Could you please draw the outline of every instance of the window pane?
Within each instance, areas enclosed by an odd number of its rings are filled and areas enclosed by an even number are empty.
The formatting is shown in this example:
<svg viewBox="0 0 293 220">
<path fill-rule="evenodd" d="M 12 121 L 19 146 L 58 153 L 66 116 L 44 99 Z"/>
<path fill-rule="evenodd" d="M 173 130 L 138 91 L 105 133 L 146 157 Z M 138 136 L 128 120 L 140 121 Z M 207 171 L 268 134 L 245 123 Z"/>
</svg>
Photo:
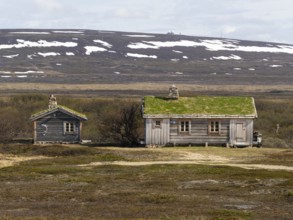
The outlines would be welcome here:
<svg viewBox="0 0 293 220">
<path fill-rule="evenodd" d="M 219 121 L 215 122 L 215 131 L 218 132 L 219 130 L 219 122 L 217 122 Z"/>
<path fill-rule="evenodd" d="M 213 132 L 214 130 L 214 122 L 212 120 L 210 123 L 210 131 Z"/>
<path fill-rule="evenodd" d="M 184 122 L 181 122 L 181 127 L 180 129 L 183 133 L 184 129 Z"/>
<path fill-rule="evenodd" d="M 187 120 L 185 123 L 185 131 L 189 131 L 189 122 Z"/>
</svg>

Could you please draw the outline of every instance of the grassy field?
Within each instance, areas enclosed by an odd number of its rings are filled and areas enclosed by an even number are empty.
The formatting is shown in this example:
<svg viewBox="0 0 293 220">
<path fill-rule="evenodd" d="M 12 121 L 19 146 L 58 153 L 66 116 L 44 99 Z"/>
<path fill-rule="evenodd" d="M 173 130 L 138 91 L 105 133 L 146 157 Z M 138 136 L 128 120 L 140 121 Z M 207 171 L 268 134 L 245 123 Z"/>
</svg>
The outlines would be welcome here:
<svg viewBox="0 0 293 220">
<path fill-rule="evenodd" d="M 288 219 L 292 219 L 293 215 L 292 207 L 293 203 L 293 180 L 292 171 L 257 169 L 246 169 L 222 165 L 208 165 L 215 159 L 237 164 L 243 163 L 274 164 L 288 166 L 292 166 L 293 156 L 293 151 L 289 149 L 263 149 L 254 148 L 232 149 L 211 147 L 207 148 L 194 147 L 150 149 L 140 148 L 113 148 L 77 146 L 62 146 L 0 145 L 0 152 L 1 158 L 8 157 L 12 160 L 34 156 L 34 160 L 18 162 L 11 166 L 1 168 L 0 173 L 0 219 L 147 219 Z M 197 160 L 199 157 L 203 164 L 163 164 L 139 166 L 112 165 L 114 161 L 133 163 L 140 161 L 183 161 Z M 92 164 L 98 162 L 103 164 L 96 166 Z M 187 157 L 194 154 L 198 157 Z"/>
</svg>

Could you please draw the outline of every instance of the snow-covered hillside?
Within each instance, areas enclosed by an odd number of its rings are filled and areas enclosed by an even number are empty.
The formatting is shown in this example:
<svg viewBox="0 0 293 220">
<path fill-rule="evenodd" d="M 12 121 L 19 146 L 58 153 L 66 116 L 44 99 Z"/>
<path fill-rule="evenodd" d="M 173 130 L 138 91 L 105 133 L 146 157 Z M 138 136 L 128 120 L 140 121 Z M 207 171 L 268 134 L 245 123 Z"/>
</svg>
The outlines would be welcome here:
<svg viewBox="0 0 293 220">
<path fill-rule="evenodd" d="M 276 84 L 292 84 L 293 60 L 293 45 L 289 45 L 274 43 L 245 41 L 230 39 L 219 39 L 178 35 L 160 34 L 131 33 L 107 31 L 77 30 L 0 30 L 0 82 L 45 82 L 70 83 L 74 82 L 85 83 L 106 83 L 143 82 L 178 82 L 208 84 Z"/>
</svg>

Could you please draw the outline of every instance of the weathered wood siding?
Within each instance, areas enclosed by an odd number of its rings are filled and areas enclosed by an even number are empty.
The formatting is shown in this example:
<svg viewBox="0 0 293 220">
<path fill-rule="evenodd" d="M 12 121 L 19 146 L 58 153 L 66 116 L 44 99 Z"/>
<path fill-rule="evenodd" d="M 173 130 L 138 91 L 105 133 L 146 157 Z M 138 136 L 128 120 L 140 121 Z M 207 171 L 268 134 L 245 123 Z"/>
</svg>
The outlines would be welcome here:
<svg viewBox="0 0 293 220">
<path fill-rule="evenodd" d="M 145 122 L 145 139 L 146 145 L 164 145 L 168 143 L 169 141 L 169 135 L 170 131 L 169 122 L 171 120 L 167 119 L 146 119 Z M 160 126 L 156 126 L 155 123 L 156 121 L 160 121 Z"/>
<path fill-rule="evenodd" d="M 230 131 L 230 145 L 247 146 L 252 146 L 253 142 L 253 119 L 232 119 L 230 123 L 231 130 Z"/>
<path fill-rule="evenodd" d="M 145 119 L 145 137 L 146 145 L 162 145 L 171 144 L 175 145 L 186 144 L 200 144 L 217 145 L 228 144 L 232 146 L 248 146 L 252 145 L 253 141 L 253 119 L 225 119 L 212 119 L 220 122 L 220 133 L 210 133 L 209 131 L 210 119 Z M 180 125 L 181 121 L 188 121 L 190 124 L 188 132 L 180 132 Z M 161 126 L 155 126 L 155 122 L 159 120 L 161 121 Z"/>
<path fill-rule="evenodd" d="M 61 112 L 56 112 L 35 121 L 35 143 L 41 142 L 60 143 L 75 143 L 80 142 L 80 138 L 81 122 L 77 119 L 70 116 Z M 71 134 L 65 134 L 64 129 L 64 121 L 72 123 L 76 124 L 75 125 L 75 131 Z"/>
<path fill-rule="evenodd" d="M 179 127 L 180 125 L 180 120 L 176 119 L 177 120 L 173 119 L 172 121 L 171 119 L 170 134 L 170 143 L 175 144 L 203 144 L 207 143 L 212 145 L 213 144 L 224 144 L 228 142 L 229 140 L 229 127 L 230 123 L 229 119 L 221 120 L 221 130 L 220 134 L 209 134 L 209 120 L 207 119 L 184 119 L 185 121 L 188 120 L 191 122 L 191 130 L 188 134 L 180 133 Z"/>
</svg>

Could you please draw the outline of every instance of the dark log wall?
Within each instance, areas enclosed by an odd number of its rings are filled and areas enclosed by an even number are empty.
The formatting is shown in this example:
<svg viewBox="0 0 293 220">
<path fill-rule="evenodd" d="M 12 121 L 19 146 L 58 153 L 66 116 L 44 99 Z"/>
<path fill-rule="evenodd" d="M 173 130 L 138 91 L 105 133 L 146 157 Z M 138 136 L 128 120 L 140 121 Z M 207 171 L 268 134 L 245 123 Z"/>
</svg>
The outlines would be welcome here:
<svg viewBox="0 0 293 220">
<path fill-rule="evenodd" d="M 60 143 L 75 143 L 80 142 L 80 128 L 81 128 L 80 124 L 81 122 L 77 119 L 65 114 L 61 112 L 56 112 L 37 120 L 36 122 L 35 139 L 35 143 L 41 142 Z M 73 133 L 69 134 L 65 134 L 64 129 L 64 121 L 74 123 L 75 125 L 75 130 Z"/>
</svg>

